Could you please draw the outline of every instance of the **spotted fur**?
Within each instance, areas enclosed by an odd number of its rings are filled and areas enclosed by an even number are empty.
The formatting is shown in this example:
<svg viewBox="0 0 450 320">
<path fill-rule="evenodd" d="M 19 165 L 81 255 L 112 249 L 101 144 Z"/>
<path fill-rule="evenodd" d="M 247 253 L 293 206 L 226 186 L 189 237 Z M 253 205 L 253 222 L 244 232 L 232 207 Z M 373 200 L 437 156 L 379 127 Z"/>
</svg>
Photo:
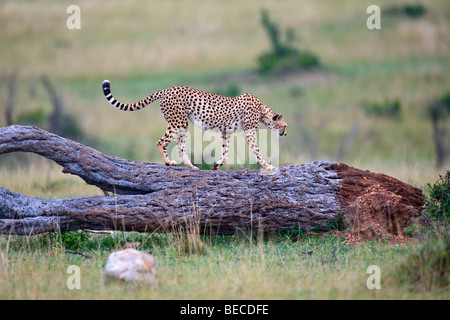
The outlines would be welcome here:
<svg viewBox="0 0 450 320">
<path fill-rule="evenodd" d="M 178 165 L 175 161 L 169 159 L 167 153 L 167 147 L 170 142 L 175 139 L 180 157 L 186 166 L 193 169 L 197 169 L 188 158 L 186 146 L 188 119 L 203 130 L 211 130 L 221 132 L 222 138 L 222 157 L 214 166 L 215 171 L 225 163 L 228 153 L 230 135 L 235 132 L 242 131 L 246 141 L 255 155 L 257 160 L 265 169 L 271 170 L 275 169 L 262 158 L 256 140 L 256 132 L 261 122 L 271 129 L 277 131 L 280 136 L 285 136 L 287 133 L 286 129 L 287 125 L 281 114 L 277 114 L 255 97 L 249 94 L 245 94 L 235 97 L 226 97 L 182 86 L 173 87 L 156 92 L 133 104 L 122 103 L 114 98 L 111 92 L 109 80 L 104 80 L 103 85 L 103 92 L 109 103 L 120 110 L 129 111 L 135 111 L 143 108 L 159 98 L 162 113 L 168 124 L 166 132 L 158 142 L 157 146 L 166 165 Z"/>
</svg>

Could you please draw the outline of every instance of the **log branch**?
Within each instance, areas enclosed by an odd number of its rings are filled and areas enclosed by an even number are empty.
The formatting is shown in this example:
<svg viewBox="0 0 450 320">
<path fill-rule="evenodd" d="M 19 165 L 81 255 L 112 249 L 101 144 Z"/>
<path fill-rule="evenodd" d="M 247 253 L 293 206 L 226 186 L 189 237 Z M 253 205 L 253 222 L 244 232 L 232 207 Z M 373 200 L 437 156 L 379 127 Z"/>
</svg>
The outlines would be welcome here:
<svg viewBox="0 0 450 320">
<path fill-rule="evenodd" d="M 287 229 L 326 230 L 331 222 L 348 215 L 356 200 L 364 196 L 369 188 L 375 185 L 398 196 L 399 202 L 393 204 L 398 212 L 407 212 L 407 220 L 420 214 L 423 203 L 422 191 L 391 177 L 350 167 L 344 164 L 320 161 L 299 165 L 282 166 L 276 175 L 263 175 L 257 170 L 244 169 L 236 171 L 210 171 L 192 170 L 182 167 L 169 167 L 153 163 L 131 161 L 105 155 L 94 149 L 35 127 L 13 125 L 0 129 L 0 154 L 12 152 L 33 152 L 54 161 L 63 167 L 63 172 L 77 175 L 87 183 L 115 193 L 116 195 L 47 200 L 25 196 L 0 187 L 0 234 L 31 234 L 59 230 L 117 230 L 147 232 L 168 232 L 192 225 L 200 227 L 201 232 L 211 232 L 219 234 L 232 234 L 238 229 L 248 229 L 270 232 Z"/>
</svg>

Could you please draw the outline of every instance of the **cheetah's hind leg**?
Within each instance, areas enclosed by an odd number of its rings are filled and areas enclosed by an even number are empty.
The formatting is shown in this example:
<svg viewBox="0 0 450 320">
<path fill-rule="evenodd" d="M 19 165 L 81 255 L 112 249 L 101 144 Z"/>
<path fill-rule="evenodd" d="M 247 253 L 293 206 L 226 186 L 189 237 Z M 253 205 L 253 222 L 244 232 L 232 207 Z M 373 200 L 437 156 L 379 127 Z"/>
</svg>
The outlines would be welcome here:
<svg viewBox="0 0 450 320">
<path fill-rule="evenodd" d="M 186 145 L 187 135 L 187 131 L 186 129 L 182 129 L 178 131 L 177 140 L 177 147 L 179 155 L 181 158 L 183 162 L 188 168 L 193 169 L 199 170 L 199 168 L 195 167 L 191 162 L 188 156 L 187 151 Z"/>
<path fill-rule="evenodd" d="M 162 138 L 158 141 L 157 146 L 160 153 L 166 165 L 171 166 L 176 166 L 178 162 L 169 159 L 168 155 L 167 154 L 167 147 L 170 142 L 174 139 L 175 135 L 175 131 L 173 127 L 169 125 L 165 133 Z"/>
<path fill-rule="evenodd" d="M 217 170 L 226 162 L 228 154 L 229 146 L 230 134 L 225 132 L 222 132 L 222 155 L 221 159 L 217 161 L 214 165 L 213 170 Z"/>
</svg>

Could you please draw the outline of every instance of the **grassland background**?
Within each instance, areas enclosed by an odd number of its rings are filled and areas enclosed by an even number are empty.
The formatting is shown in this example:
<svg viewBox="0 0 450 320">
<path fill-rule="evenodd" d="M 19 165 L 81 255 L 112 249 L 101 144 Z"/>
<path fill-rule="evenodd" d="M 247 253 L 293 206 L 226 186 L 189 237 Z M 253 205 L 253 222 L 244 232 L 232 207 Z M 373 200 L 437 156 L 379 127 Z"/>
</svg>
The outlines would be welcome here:
<svg viewBox="0 0 450 320">
<path fill-rule="evenodd" d="M 341 161 L 360 168 L 385 173 L 423 189 L 448 167 L 436 169 L 431 123 L 427 115 L 427 105 L 450 89 L 450 6 L 446 0 L 417 1 L 427 7 L 426 15 L 418 19 L 383 15 L 383 8 L 408 1 L 375 1 L 382 9 L 382 30 L 366 29 L 366 9 L 373 1 L 346 0 L 342 1 L 237 1 L 178 0 L 158 1 L 76 1 L 81 10 L 81 30 L 69 30 L 66 26 L 68 1 L 0 1 L 0 102 L 5 101 L 7 93 L 7 76 L 15 70 L 19 71 L 14 117 L 37 109 L 51 112 L 51 102 L 39 79 L 42 74 L 47 75 L 59 92 L 69 113 L 78 119 L 84 133 L 96 141 L 95 147 L 111 155 L 142 161 L 162 162 L 155 145 L 167 127 L 156 102 L 138 113 L 118 112 L 105 102 L 100 83 L 109 78 L 116 97 L 125 102 L 132 102 L 160 89 L 175 85 L 186 85 L 207 91 L 222 92 L 231 85 L 256 96 L 267 105 L 284 114 L 289 124 L 289 135 L 280 141 L 280 164 L 295 164 L 315 160 L 334 160 L 339 145 L 355 124 L 360 128 Z M 217 246 L 205 257 L 181 258 L 156 250 L 162 262 L 160 266 L 175 273 L 172 277 L 162 271 L 163 283 L 172 284 L 151 292 L 149 297 L 178 298 L 205 297 L 226 298 L 323 298 L 378 297 L 364 288 L 354 289 L 351 283 L 365 277 L 369 251 L 380 264 L 391 266 L 390 257 L 406 250 L 387 247 L 354 249 L 357 263 L 346 255 L 340 268 L 325 272 L 318 256 L 313 264 L 319 280 L 295 267 L 312 268 L 305 261 L 283 258 L 298 254 L 301 249 L 284 243 L 283 255 L 277 255 L 277 244 L 270 243 L 257 247 L 232 242 L 224 247 Z M 61 267 L 75 259 L 77 263 L 88 264 L 93 281 L 101 282 L 101 262 L 86 262 L 66 255 L 59 249 L 30 245 L 31 239 L 2 238 L 1 254 L 2 278 L 0 298 L 24 298 L 116 297 L 118 293 L 97 292 L 95 284 L 88 290 L 75 293 L 64 289 L 65 274 Z M 17 155 L 0 157 L 0 183 L 3 187 L 32 196 L 48 198 L 99 195 L 101 190 L 85 185 L 79 178 L 63 175 L 58 166 L 31 155 L 28 164 L 16 161 Z M 278 76 L 261 77 L 255 72 L 257 55 L 269 48 L 269 42 L 260 22 L 260 11 L 264 7 L 282 29 L 293 28 L 297 36 L 294 44 L 319 55 L 322 66 L 317 70 Z M 400 99 L 402 110 L 399 119 L 376 118 L 363 112 L 365 102 Z M 221 271 L 235 286 L 215 292 L 211 287 Z M 409 290 L 392 290 L 387 297 L 411 297 Z M 337 278 L 347 280 L 348 285 L 324 285 Z M 188 281 L 199 281 L 203 287 L 197 295 L 193 295 L 195 284 Z M 323 249 L 315 248 L 330 254 L 332 239 L 328 239 Z M 313 138 L 317 151 L 313 152 L 306 140 L 307 136 Z M 228 267 L 215 269 L 212 262 L 218 259 Z M 46 263 L 59 270 L 47 276 Z M 273 267 L 278 282 L 269 281 L 273 275 L 266 271 Z M 249 256 L 235 266 L 228 259 L 239 259 Z M 45 283 L 34 282 L 34 276 L 47 279 Z M 183 281 L 177 275 L 185 272 L 189 277 Z M 101 260 L 106 254 L 96 248 Z M 2 112 L 0 126 L 6 125 Z M 20 251 L 30 248 L 30 256 Z M 431 297 L 443 297 L 441 292 Z M 51 287 L 58 282 L 58 290 Z M 260 280 L 271 285 L 260 285 Z"/>
</svg>

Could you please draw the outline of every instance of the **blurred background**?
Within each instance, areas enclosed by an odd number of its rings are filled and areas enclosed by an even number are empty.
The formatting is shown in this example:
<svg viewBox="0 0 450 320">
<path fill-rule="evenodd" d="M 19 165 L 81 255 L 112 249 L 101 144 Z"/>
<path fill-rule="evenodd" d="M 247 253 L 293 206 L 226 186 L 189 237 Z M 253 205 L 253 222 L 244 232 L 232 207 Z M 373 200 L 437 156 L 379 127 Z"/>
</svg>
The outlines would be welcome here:
<svg viewBox="0 0 450 320">
<path fill-rule="evenodd" d="M 107 154 L 134 160 L 163 163 L 155 144 L 167 128 L 157 102 L 138 112 L 119 112 L 106 102 L 101 89 L 103 79 L 110 79 L 114 96 L 124 102 L 134 102 L 158 90 L 177 85 L 183 85 L 228 96 L 250 93 L 279 113 L 283 113 L 289 125 L 289 136 L 280 140 L 280 165 L 297 164 L 317 160 L 340 161 L 359 168 L 387 174 L 420 188 L 436 181 L 450 166 L 450 5 L 448 0 L 363 1 L 359 0 L 281 1 L 239 0 L 93 1 L 28 0 L 4 1 L 0 2 L 0 126 L 15 124 L 34 125 L 91 146 Z M 79 178 L 63 175 L 57 165 L 33 155 L 14 154 L 0 156 L 0 181 L 2 186 L 27 194 L 48 197 L 101 194 L 98 189 L 86 186 Z M 381 29 L 370 30 L 365 23 L 372 14 L 365 11 L 371 3 L 381 7 Z M 67 8 L 74 4 L 80 8 L 80 29 L 69 29 L 73 12 L 67 13 Z M 228 165 L 225 170 L 237 169 L 241 166 Z"/>
</svg>

